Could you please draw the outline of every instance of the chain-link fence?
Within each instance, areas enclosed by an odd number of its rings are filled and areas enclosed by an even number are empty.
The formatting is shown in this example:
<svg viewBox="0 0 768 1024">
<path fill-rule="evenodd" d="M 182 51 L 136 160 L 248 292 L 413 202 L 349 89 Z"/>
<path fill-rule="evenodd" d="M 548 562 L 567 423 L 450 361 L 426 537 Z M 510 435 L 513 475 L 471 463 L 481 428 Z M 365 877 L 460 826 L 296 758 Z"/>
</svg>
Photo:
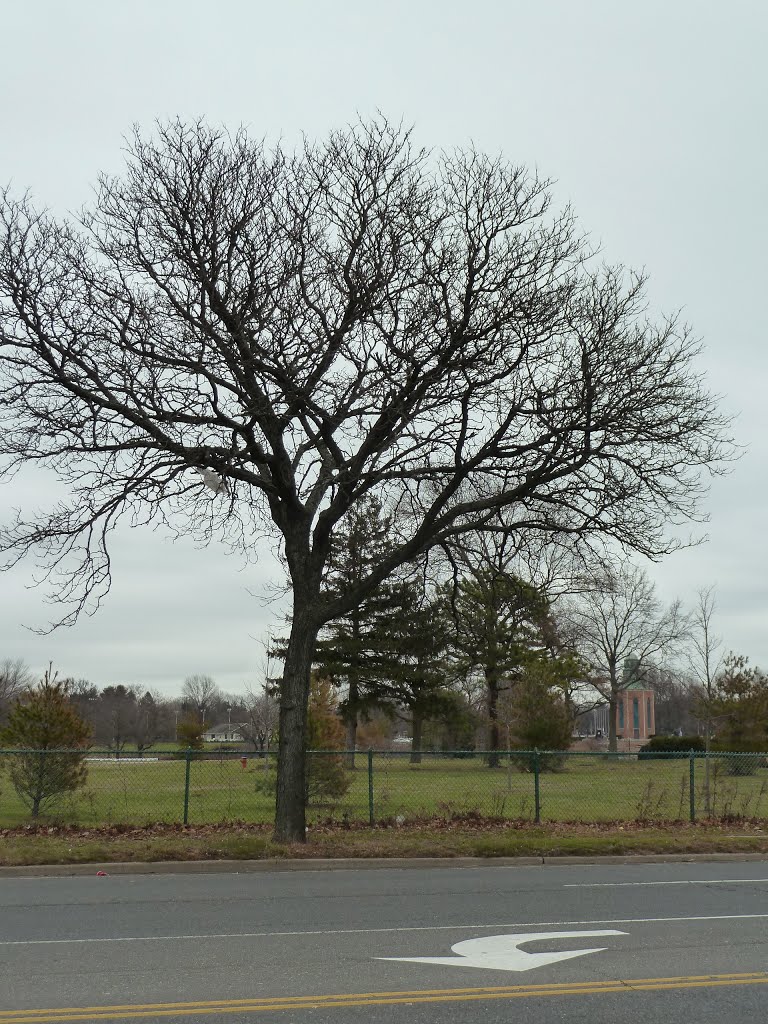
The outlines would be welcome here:
<svg viewBox="0 0 768 1024">
<path fill-rule="evenodd" d="M 711 817 L 768 817 L 768 753 L 597 753 L 533 751 L 491 752 L 425 752 L 417 757 L 410 752 L 326 752 L 310 753 L 308 787 L 308 820 L 325 820 L 402 823 L 440 817 L 464 816 L 537 822 L 672 821 Z M 146 752 L 142 755 L 110 752 L 0 751 L 0 827 L 29 823 L 36 793 L 39 813 L 45 820 L 84 825 L 178 822 L 197 824 L 232 821 L 267 824 L 274 817 L 276 754 L 229 750 Z M 76 788 L 67 788 L 65 773 L 80 761 L 85 771 Z"/>
</svg>

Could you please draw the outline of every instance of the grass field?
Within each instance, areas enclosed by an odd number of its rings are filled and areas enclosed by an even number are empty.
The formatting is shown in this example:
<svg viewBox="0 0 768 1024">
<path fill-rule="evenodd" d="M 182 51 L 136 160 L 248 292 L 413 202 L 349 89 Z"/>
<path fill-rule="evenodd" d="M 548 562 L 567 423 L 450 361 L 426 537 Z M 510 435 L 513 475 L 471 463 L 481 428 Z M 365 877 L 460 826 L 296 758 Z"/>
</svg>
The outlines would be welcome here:
<svg viewBox="0 0 768 1024">
<path fill-rule="evenodd" d="M 410 766 L 407 755 L 375 754 L 373 760 L 373 803 L 375 820 L 409 821 L 455 815 L 531 820 L 535 819 L 535 776 L 508 761 L 490 769 L 480 756 L 466 759 L 428 754 L 420 766 Z M 540 816 L 541 822 L 667 821 L 689 818 L 689 760 L 639 761 L 631 756 L 611 759 L 599 755 L 571 754 L 562 760 L 562 771 L 540 773 Z M 123 760 L 89 761 L 87 784 L 82 790 L 60 799 L 49 811 L 46 820 L 83 825 L 183 821 L 186 765 L 183 760 L 135 761 Z M 250 759 L 245 770 L 237 759 L 219 759 L 210 753 L 207 758 L 190 762 L 188 821 L 193 824 L 233 821 L 269 822 L 273 815 L 273 796 L 257 786 L 264 773 L 263 761 Z M 722 759 L 713 759 L 710 766 L 710 805 L 713 817 L 768 817 L 768 769 L 760 767 L 751 776 L 730 776 Z M 369 820 L 367 755 L 358 755 L 358 770 L 348 773 L 349 788 L 343 797 L 310 805 L 309 820 Z M 22 824 L 30 820 L 7 775 L 8 757 L 0 757 L 0 828 Z M 705 814 L 703 759 L 696 759 L 694 791 L 698 817 Z"/>
</svg>

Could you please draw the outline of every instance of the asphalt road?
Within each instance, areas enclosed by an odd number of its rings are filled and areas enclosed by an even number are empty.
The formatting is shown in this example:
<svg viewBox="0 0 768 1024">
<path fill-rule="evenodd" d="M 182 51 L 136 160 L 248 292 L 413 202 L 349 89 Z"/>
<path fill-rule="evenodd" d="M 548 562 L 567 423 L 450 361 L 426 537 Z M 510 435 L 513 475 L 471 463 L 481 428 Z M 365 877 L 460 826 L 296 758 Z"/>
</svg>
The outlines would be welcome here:
<svg viewBox="0 0 768 1024">
<path fill-rule="evenodd" d="M 677 864 L 396 869 L 222 874 L 0 879 L 0 1024 L 48 1024 L 55 1021 L 133 1020 L 225 1024 L 248 1021 L 441 1023 L 453 1021 L 618 1024 L 675 1020 L 711 1024 L 744 1024 L 768 1019 L 768 862 L 717 864 Z"/>
</svg>

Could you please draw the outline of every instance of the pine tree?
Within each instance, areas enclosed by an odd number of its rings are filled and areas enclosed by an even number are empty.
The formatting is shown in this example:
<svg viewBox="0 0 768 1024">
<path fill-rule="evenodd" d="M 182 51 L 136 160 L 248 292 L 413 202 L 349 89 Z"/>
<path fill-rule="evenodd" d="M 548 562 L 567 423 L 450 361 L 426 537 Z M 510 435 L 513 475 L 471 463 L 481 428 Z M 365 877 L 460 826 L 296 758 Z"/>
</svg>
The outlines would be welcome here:
<svg viewBox="0 0 768 1024">
<path fill-rule="evenodd" d="M 454 625 L 450 643 L 456 671 L 466 675 L 480 672 L 483 681 L 489 727 L 488 738 L 489 766 L 497 767 L 499 763 L 500 734 L 498 708 L 499 696 L 519 679 L 532 649 L 543 647 L 545 631 L 548 627 L 549 602 L 543 592 L 500 566 L 489 563 L 460 580 L 455 587 L 445 590 L 445 598 L 451 609 Z"/>
<path fill-rule="evenodd" d="M 711 698 L 703 693 L 699 701 L 699 709 L 704 719 L 715 723 L 716 733 L 715 749 L 731 752 L 765 751 L 768 747 L 768 677 L 759 668 L 751 666 L 748 658 L 731 652 L 723 659 L 722 668 L 715 678 Z M 729 775 L 754 774 L 759 759 L 747 757 L 725 757 L 724 762 Z"/>
<path fill-rule="evenodd" d="M 447 717 L 456 712 L 457 698 L 448 687 L 446 677 L 446 655 L 449 627 L 444 601 L 438 596 L 430 596 L 420 582 L 413 580 L 403 584 L 397 591 L 397 602 L 378 622 L 375 637 L 382 651 L 387 653 L 388 673 L 379 685 L 379 700 L 394 710 L 405 710 L 412 724 L 411 763 L 421 763 L 423 725 L 428 720 Z"/>
<path fill-rule="evenodd" d="M 350 777 L 345 767 L 341 753 L 333 753 L 344 749 L 344 727 L 337 713 L 337 705 L 331 680 L 314 673 L 311 682 L 308 723 L 308 749 L 323 752 L 311 754 L 308 759 L 307 784 L 307 802 L 340 797 L 349 789 Z"/>
<path fill-rule="evenodd" d="M 68 699 L 65 682 L 59 682 L 49 667 L 40 683 L 21 697 L 12 705 L 6 726 L 0 733 L 0 744 L 18 749 L 11 759 L 9 774 L 12 784 L 23 803 L 29 807 L 32 817 L 36 818 L 62 795 L 76 790 L 86 783 L 85 751 L 91 732 L 89 725 L 82 719 Z"/>
<path fill-rule="evenodd" d="M 157 740 L 160 729 L 160 706 L 156 697 L 147 689 L 136 704 L 133 733 L 137 751 L 140 755 L 151 748 Z"/>
<path fill-rule="evenodd" d="M 505 719 L 510 750 L 565 751 L 570 746 L 573 722 L 564 691 L 564 674 L 568 669 L 568 662 L 534 654 L 523 667 L 521 676 L 500 706 L 500 717 Z M 562 766 L 562 758 L 549 755 L 539 756 L 539 769 L 553 770 Z M 533 766 L 528 756 L 521 764 L 530 771 Z"/>
<path fill-rule="evenodd" d="M 176 728 L 176 736 L 177 742 L 182 746 L 194 750 L 200 750 L 204 748 L 204 742 L 203 737 L 204 727 L 201 719 L 192 713 L 188 713 L 178 721 Z"/>
<path fill-rule="evenodd" d="M 383 620 L 402 606 L 402 582 L 392 578 L 372 592 L 358 605 L 341 617 L 328 623 L 321 632 L 316 649 L 315 663 L 320 674 L 329 677 L 346 691 L 338 710 L 346 727 L 347 767 L 353 768 L 358 722 L 367 712 L 382 705 L 382 685 L 396 673 L 396 655 L 382 642 Z M 380 560 L 390 545 L 390 521 L 377 500 L 371 498 L 351 512 L 343 528 L 333 542 L 325 583 L 332 594 L 341 594 L 359 583 Z"/>
</svg>

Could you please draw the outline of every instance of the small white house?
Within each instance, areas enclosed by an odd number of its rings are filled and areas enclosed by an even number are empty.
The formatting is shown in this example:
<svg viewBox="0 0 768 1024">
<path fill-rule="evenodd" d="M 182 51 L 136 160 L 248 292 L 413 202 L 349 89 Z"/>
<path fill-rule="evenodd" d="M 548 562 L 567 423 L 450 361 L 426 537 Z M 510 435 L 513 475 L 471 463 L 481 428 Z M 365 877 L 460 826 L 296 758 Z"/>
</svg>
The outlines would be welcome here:
<svg viewBox="0 0 768 1024">
<path fill-rule="evenodd" d="M 205 742 L 215 743 L 226 742 L 244 742 L 244 737 L 241 731 L 241 726 L 236 723 L 223 722 L 210 727 L 203 733 L 202 737 Z"/>
</svg>

